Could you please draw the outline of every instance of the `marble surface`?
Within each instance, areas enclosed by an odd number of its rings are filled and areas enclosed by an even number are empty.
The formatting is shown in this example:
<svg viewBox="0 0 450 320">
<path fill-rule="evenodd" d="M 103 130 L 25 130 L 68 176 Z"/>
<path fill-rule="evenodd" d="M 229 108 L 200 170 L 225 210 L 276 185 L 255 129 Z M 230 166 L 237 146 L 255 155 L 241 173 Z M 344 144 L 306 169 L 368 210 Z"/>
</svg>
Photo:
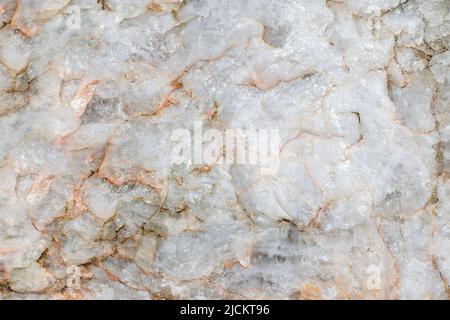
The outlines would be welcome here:
<svg viewBox="0 0 450 320">
<path fill-rule="evenodd" d="M 449 299 L 450 269 L 450 1 L 446 0 L 102 0 L 0 0 L 0 299 Z M 179 129 L 193 133 L 199 120 L 204 130 L 278 130 L 277 171 L 263 175 L 260 163 L 173 163 L 173 133 Z"/>
</svg>

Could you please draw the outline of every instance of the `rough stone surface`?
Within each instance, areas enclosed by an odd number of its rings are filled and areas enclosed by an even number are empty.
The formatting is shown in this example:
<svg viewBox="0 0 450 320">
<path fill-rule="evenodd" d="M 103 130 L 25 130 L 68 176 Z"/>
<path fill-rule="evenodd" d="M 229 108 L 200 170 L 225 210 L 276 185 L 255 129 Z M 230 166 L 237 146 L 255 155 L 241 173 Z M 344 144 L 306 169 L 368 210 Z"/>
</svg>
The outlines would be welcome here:
<svg viewBox="0 0 450 320">
<path fill-rule="evenodd" d="M 449 299 L 450 259 L 450 20 L 450 1 L 446 0 L 110 0 L 0 0 L 0 299 L 445 299 Z M 279 149 L 279 171 L 273 175 L 262 175 L 257 166 L 238 164 L 176 165 L 171 162 L 171 133 L 180 127 L 193 131 L 196 120 L 201 119 L 205 128 L 279 129 L 282 145 Z"/>
</svg>

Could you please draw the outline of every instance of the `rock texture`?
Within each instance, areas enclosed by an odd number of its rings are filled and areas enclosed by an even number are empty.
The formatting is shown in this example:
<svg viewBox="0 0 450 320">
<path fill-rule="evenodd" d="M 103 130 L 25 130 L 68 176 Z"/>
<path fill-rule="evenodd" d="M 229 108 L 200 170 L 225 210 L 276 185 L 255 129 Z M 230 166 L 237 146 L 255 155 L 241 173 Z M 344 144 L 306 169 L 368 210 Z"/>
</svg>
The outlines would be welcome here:
<svg viewBox="0 0 450 320">
<path fill-rule="evenodd" d="M 450 0 L 125 0 L 0 0 L 0 299 L 445 299 L 449 298 L 450 257 Z M 279 171 L 274 175 L 262 175 L 257 166 L 236 164 L 174 165 L 171 161 L 171 132 L 179 128 L 192 129 L 199 118 L 207 128 L 279 129 L 282 145 L 279 150 Z"/>
</svg>

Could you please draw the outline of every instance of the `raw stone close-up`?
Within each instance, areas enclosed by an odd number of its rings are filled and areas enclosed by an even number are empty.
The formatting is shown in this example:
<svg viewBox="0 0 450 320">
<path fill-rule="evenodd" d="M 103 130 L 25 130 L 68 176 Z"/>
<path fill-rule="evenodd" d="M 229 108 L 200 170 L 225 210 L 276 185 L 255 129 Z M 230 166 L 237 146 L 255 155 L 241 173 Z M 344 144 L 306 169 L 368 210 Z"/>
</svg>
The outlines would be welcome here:
<svg viewBox="0 0 450 320">
<path fill-rule="evenodd" d="M 0 299 L 445 299 L 450 293 L 450 0 L 0 0 Z M 203 132 L 276 132 L 280 143 L 275 147 L 276 169 L 266 173 L 263 163 L 228 161 L 174 161 L 174 133 L 187 132 L 194 140 L 200 124 Z M 194 145 L 193 158 L 209 144 L 205 139 Z M 238 149 L 224 147 L 220 149 L 234 160 Z M 243 148 L 251 153 L 250 143 Z"/>
</svg>

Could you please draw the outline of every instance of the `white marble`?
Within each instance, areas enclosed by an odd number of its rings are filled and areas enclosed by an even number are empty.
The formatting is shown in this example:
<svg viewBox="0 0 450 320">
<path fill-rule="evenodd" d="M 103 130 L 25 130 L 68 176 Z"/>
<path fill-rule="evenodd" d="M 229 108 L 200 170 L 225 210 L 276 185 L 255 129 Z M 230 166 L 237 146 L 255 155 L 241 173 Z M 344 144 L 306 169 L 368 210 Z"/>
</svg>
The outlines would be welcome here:
<svg viewBox="0 0 450 320">
<path fill-rule="evenodd" d="M 450 4 L 449 0 L 115 0 L 0 0 L 0 299 L 448 299 L 450 272 L 450 27 Z M 181 128 L 193 133 L 199 120 L 205 130 L 278 130 L 277 171 L 264 175 L 260 164 L 210 162 L 178 165 L 173 162 L 171 135 Z"/>
</svg>

